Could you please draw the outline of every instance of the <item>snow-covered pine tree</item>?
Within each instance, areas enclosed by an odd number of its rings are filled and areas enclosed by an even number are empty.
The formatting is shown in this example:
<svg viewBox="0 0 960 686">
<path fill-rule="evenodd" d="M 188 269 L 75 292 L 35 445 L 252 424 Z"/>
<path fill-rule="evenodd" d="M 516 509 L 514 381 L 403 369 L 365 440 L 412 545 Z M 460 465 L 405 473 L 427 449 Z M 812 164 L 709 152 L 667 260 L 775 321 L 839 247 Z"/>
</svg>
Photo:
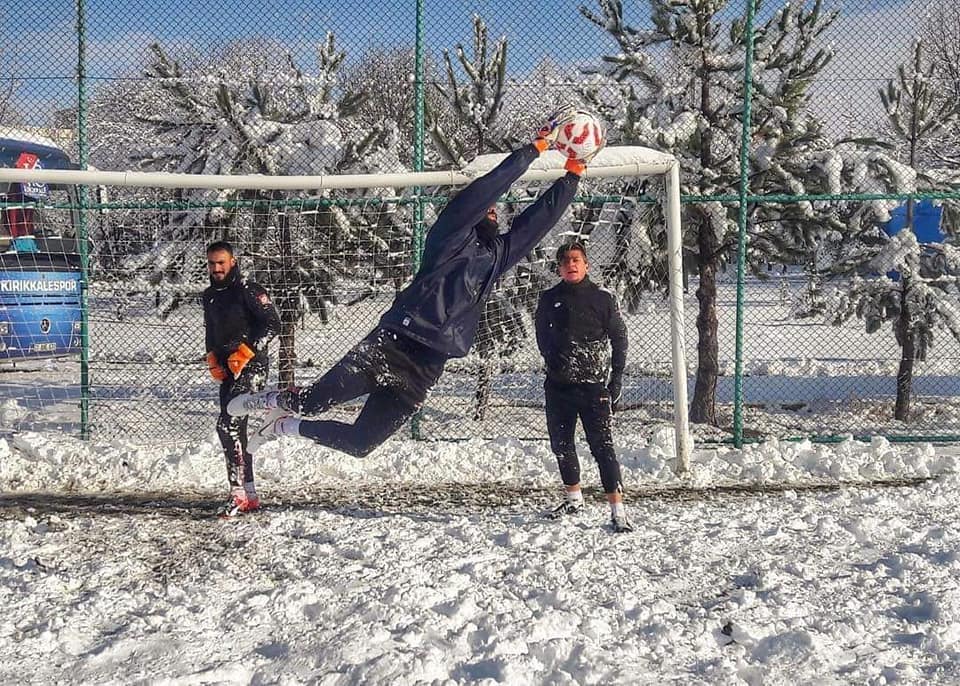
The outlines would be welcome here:
<svg viewBox="0 0 960 686">
<path fill-rule="evenodd" d="M 913 231 L 905 228 L 886 241 L 863 268 L 864 275 L 856 274 L 841 287 L 835 288 L 827 301 L 827 313 L 834 323 L 839 324 L 855 316 L 863 320 L 868 334 L 878 331 L 885 322 L 891 322 L 895 338 L 903 350 L 897 381 L 896 420 L 909 420 L 911 386 L 914 361 L 924 361 L 938 329 L 944 329 L 960 340 L 960 308 L 957 303 L 960 292 L 960 251 L 947 244 L 919 244 Z M 887 275 L 896 272 L 898 281 Z M 909 282 L 909 288 L 903 288 L 904 281 Z M 910 318 L 902 316 L 906 311 Z"/>
<path fill-rule="evenodd" d="M 943 328 L 960 337 L 958 326 L 956 252 L 950 245 L 919 245 L 914 232 L 914 200 L 907 200 L 905 226 L 896 236 L 885 241 L 884 234 L 877 232 L 878 240 L 872 243 L 874 255 L 844 293 L 837 293 L 831 301 L 830 315 L 837 324 L 855 315 L 864 319 L 867 332 L 874 333 L 886 320 L 891 322 L 896 341 L 901 348 L 894 415 L 898 421 L 909 420 L 914 363 L 925 359 L 936 329 Z M 925 64 L 922 41 L 916 41 L 910 64 L 900 65 L 896 82 L 892 78 L 879 92 L 893 134 L 901 144 L 903 161 L 912 170 L 922 166 L 921 151 L 927 142 L 952 125 L 960 112 L 960 104 L 945 99 L 932 85 L 932 65 Z M 917 190 L 939 190 L 936 178 L 927 174 L 916 173 Z M 851 265 L 864 264 L 861 252 Z M 895 280 L 886 276 L 894 270 L 900 277 Z M 859 248 L 870 250 L 869 244 Z"/>
<path fill-rule="evenodd" d="M 700 196 L 726 195 L 735 192 L 739 178 L 739 146 L 742 105 L 745 95 L 742 82 L 745 33 L 741 20 L 729 21 L 725 0 L 651 0 L 651 29 L 638 29 L 625 23 L 620 0 L 598 0 L 600 15 L 581 7 L 586 18 L 609 33 L 618 43 L 619 53 L 603 57 L 605 74 L 621 86 L 619 90 L 604 89 L 604 94 L 620 94 L 621 102 L 613 101 L 608 108 L 616 111 L 624 141 L 671 151 L 680 160 L 683 192 Z M 715 390 L 719 371 L 716 306 L 718 273 L 731 254 L 737 235 L 736 208 L 717 202 L 685 204 L 683 220 L 687 249 L 696 256 L 699 279 L 698 366 L 690 413 L 691 421 L 716 424 Z M 828 24 L 833 18 L 786 7 L 757 30 L 756 83 L 783 83 L 782 74 L 792 66 L 783 46 L 799 45 L 792 58 L 807 61 L 813 72 L 827 60 L 826 55 L 818 62 L 807 56 L 820 29 L 816 24 Z M 758 103 L 755 120 L 764 124 L 774 113 L 763 112 L 767 103 Z M 803 41 L 797 26 L 813 23 L 811 40 Z M 666 53 L 654 56 L 657 47 L 666 48 Z M 796 108 L 803 98 L 795 95 Z"/>
<path fill-rule="evenodd" d="M 926 18 L 922 31 L 922 38 L 929 61 L 930 87 L 939 97 L 948 102 L 960 102 L 960 5 L 952 2 L 930 3 L 926 11 Z M 960 168 L 960 120 L 954 120 L 937 134 L 927 138 L 924 153 L 930 157 L 930 167 Z"/>
<path fill-rule="evenodd" d="M 468 58 L 464 45 L 458 44 L 454 49 L 458 64 L 465 78 L 462 82 L 448 49 L 443 51 L 447 83 L 435 82 L 434 86 L 455 116 L 455 131 L 443 130 L 443 119 L 436 109 L 428 106 L 426 114 L 427 127 L 433 141 L 446 161 L 463 169 L 477 154 L 508 151 L 502 135 L 497 135 L 494 127 L 503 105 L 504 90 L 506 78 L 507 42 L 505 36 L 498 39 L 491 50 L 486 22 L 478 14 L 472 17 L 473 31 L 473 54 Z"/>
<path fill-rule="evenodd" d="M 581 7 L 582 15 L 616 39 L 619 53 L 604 56 L 600 77 L 588 83 L 585 92 L 617 127 L 624 143 L 646 145 L 673 153 L 680 160 L 683 193 L 702 197 L 736 194 L 739 180 L 739 153 L 744 98 L 743 73 L 747 37 L 743 19 L 733 18 L 725 0 L 651 0 L 651 29 L 639 29 L 625 23 L 620 0 L 598 0 L 599 14 Z M 847 181 L 846 192 L 890 185 L 885 191 L 904 188 L 888 170 L 896 162 L 885 158 L 870 141 L 830 142 L 808 110 L 809 87 L 832 57 L 830 50 L 819 46 L 821 36 L 837 16 L 815 1 L 810 6 L 786 4 L 755 27 L 755 60 L 753 66 L 753 108 L 750 162 L 750 194 L 798 194 L 824 192 Z M 716 302 L 718 273 L 733 255 L 737 242 L 736 205 L 712 201 L 684 204 L 685 247 L 696 259 L 698 277 L 698 368 L 690 412 L 691 421 L 716 424 L 715 392 L 719 369 Z M 791 264 L 811 252 L 824 236 L 850 230 L 844 220 L 888 209 L 881 204 L 842 208 L 799 203 L 759 203 L 748 208 L 748 269 L 763 277 L 769 264 Z"/>
<path fill-rule="evenodd" d="M 343 135 L 343 121 L 356 113 L 365 95 L 345 92 L 338 87 L 344 56 L 330 33 L 317 49 L 316 71 L 308 76 L 280 46 L 263 42 L 238 42 L 206 57 L 191 59 L 189 68 L 170 58 L 159 45 L 152 46 L 141 96 L 134 94 L 138 118 L 150 133 L 141 148 L 134 139 L 126 142 L 132 159 L 144 169 L 192 173 L 243 174 L 334 174 L 356 164 L 358 156 L 390 167 L 384 171 L 398 171 L 396 128 L 390 121 L 352 141 Z M 163 234 L 150 252 L 127 261 L 128 269 L 160 275 L 189 269 L 202 272 L 202 264 L 192 264 L 207 240 L 222 237 L 235 241 L 251 262 L 244 268 L 273 293 L 285 325 L 280 347 L 281 382 L 292 382 L 294 354 L 293 325 L 307 310 L 316 309 L 324 316 L 326 303 L 333 297 L 332 285 L 345 275 L 369 271 L 369 251 L 353 249 L 320 259 L 311 246 L 318 236 L 336 236 L 337 247 L 356 244 L 382 231 L 391 246 L 395 241 L 396 226 L 385 216 L 363 218 L 364 209 L 347 206 L 302 215 L 282 209 L 292 198 L 291 194 L 262 191 L 222 191 L 216 194 L 183 189 L 175 198 L 208 206 L 171 213 Z M 240 210 L 236 205 L 208 208 L 211 202 L 250 201 L 253 210 Z M 304 202 L 328 206 L 335 196 L 316 199 L 301 198 Z"/>
</svg>

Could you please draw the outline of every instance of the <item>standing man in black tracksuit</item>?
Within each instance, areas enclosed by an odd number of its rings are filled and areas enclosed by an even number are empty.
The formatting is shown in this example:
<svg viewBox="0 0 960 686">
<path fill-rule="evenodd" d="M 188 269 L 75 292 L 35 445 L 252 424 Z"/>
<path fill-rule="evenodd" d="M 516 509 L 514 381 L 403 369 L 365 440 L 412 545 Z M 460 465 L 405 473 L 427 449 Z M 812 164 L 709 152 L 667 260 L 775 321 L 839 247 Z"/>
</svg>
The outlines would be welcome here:
<svg viewBox="0 0 960 686">
<path fill-rule="evenodd" d="M 229 500 L 219 513 L 224 516 L 231 516 L 260 509 L 260 502 L 255 489 L 252 456 L 248 448 L 247 419 L 232 417 L 226 411 L 227 403 L 239 394 L 262 390 L 266 382 L 268 370 L 267 344 L 280 332 L 280 321 L 276 308 L 263 288 L 241 277 L 232 246 L 223 240 L 208 245 L 207 260 L 210 285 L 202 294 L 205 330 L 206 359 L 211 376 L 219 383 L 220 412 L 217 423 L 217 432 L 225 454 L 229 484 L 231 491 Z"/>
<path fill-rule="evenodd" d="M 589 267 L 584 244 L 576 241 L 559 247 L 557 254 L 558 268 L 562 281 L 541 294 L 535 316 L 537 344 L 546 364 L 545 399 L 547 425 L 552 449 L 557 457 L 560 473 L 566 489 L 566 500 L 552 512 L 555 517 L 579 512 L 584 505 L 580 484 L 580 467 L 575 444 L 576 418 L 581 419 L 590 450 L 599 468 L 602 485 L 610 505 L 613 529 L 618 532 L 631 531 L 622 500 L 621 470 L 613 445 L 611 419 L 620 399 L 628 344 L 626 330 L 615 296 L 592 282 L 587 275 Z"/>
<path fill-rule="evenodd" d="M 574 110 L 556 114 L 540 129 L 534 142 L 513 152 L 493 170 L 469 184 L 442 211 L 426 237 L 421 266 L 413 281 L 399 294 L 376 328 L 320 379 L 309 387 L 285 391 L 270 391 L 236 398 L 227 409 L 233 416 L 259 409 L 274 409 L 251 443 L 277 435 L 299 435 L 355 456 L 365 456 L 398 430 L 421 406 L 449 358 L 466 356 L 473 343 L 483 307 L 497 280 L 533 249 L 562 215 L 574 197 L 587 160 L 567 160 L 567 174 L 552 184 L 537 200 L 516 217 L 507 233 L 499 235 L 495 202 L 556 139 L 560 126 L 571 120 Z M 370 393 L 355 423 L 301 419 L 293 415 L 317 415 L 335 405 Z"/>
</svg>

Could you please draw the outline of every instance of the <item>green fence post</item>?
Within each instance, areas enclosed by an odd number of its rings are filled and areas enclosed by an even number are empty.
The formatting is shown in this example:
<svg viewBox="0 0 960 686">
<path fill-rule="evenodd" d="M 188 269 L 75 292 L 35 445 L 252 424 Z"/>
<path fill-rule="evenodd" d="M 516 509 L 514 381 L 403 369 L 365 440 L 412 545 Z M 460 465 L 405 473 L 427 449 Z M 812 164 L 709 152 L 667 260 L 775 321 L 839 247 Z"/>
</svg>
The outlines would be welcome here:
<svg viewBox="0 0 960 686">
<path fill-rule="evenodd" d="M 414 133 L 414 172 L 422 172 L 424 167 L 425 103 L 424 70 L 423 0 L 416 0 L 416 24 L 414 78 L 415 94 Z M 418 271 L 424 243 L 424 212 L 421 186 L 413 187 L 414 199 L 413 209 L 414 227 L 412 265 L 414 274 Z M 422 438 L 421 431 L 422 412 L 418 412 L 412 417 L 411 428 L 412 437 L 418 440 Z"/>
<path fill-rule="evenodd" d="M 89 356 L 89 258 L 87 224 L 88 188 L 84 185 L 80 185 L 77 190 L 79 207 L 77 233 L 81 264 L 80 296 L 81 314 L 80 390 L 81 438 L 85 440 L 90 438 L 89 404 L 90 400 Z M 88 146 L 86 125 L 87 105 L 86 80 L 86 20 L 84 0 L 77 0 L 77 33 L 78 41 L 77 64 L 77 91 L 78 105 L 77 116 L 78 162 L 81 170 L 86 170 L 88 166 Z"/>
<path fill-rule="evenodd" d="M 733 436 L 735 446 L 739 448 L 743 446 L 743 320 L 747 226 L 747 199 L 749 187 L 749 150 L 751 123 L 752 81 L 752 70 L 754 54 L 754 25 L 756 0 L 748 0 L 745 32 L 746 44 L 744 68 L 744 96 L 740 153 L 740 163 L 738 229 L 738 249 L 736 303 L 734 401 Z"/>
</svg>

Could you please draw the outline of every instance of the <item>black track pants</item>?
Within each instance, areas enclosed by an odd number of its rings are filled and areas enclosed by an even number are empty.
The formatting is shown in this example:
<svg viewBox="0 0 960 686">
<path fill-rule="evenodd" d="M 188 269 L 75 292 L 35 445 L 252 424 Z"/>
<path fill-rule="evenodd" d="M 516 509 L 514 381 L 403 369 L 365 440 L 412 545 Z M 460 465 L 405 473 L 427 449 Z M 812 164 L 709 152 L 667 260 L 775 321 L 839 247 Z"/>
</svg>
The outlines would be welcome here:
<svg viewBox="0 0 960 686">
<path fill-rule="evenodd" d="M 250 362 L 235 380 L 230 374 L 227 379 L 220 384 L 219 391 L 220 412 L 216 427 L 218 436 L 224 451 L 229 485 L 233 488 L 254 481 L 253 459 L 247 448 L 247 417 L 231 417 L 226 411 L 226 407 L 230 400 L 240 394 L 260 391 L 265 387 L 267 376 L 267 365 L 255 359 Z"/>
<path fill-rule="evenodd" d="M 300 424 L 300 435 L 321 444 L 358 457 L 366 456 L 404 425 L 409 418 L 419 410 L 429 391 L 441 374 L 446 357 L 404 337 L 383 329 L 376 329 L 315 383 L 299 392 L 291 409 L 303 415 L 319 414 L 338 404 L 369 394 L 361 412 L 352 424 L 327 420 L 303 420 Z"/>
<path fill-rule="evenodd" d="M 552 449 L 557 458 L 563 484 L 570 486 L 580 483 L 580 465 L 575 445 L 576 422 L 580 417 L 591 453 L 597 463 L 604 492 L 613 493 L 621 489 L 621 472 L 614 448 L 612 436 L 610 398 L 605 388 L 600 384 L 584 384 L 560 385 L 547 381 L 544 386 L 547 424 Z"/>
</svg>

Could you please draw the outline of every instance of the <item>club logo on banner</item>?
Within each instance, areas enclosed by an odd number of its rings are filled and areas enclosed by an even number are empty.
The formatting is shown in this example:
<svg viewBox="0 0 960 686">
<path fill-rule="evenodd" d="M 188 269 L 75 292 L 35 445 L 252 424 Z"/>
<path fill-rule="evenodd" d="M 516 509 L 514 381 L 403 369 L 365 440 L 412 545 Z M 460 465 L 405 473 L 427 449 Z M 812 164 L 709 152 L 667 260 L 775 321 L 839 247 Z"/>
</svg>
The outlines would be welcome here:
<svg viewBox="0 0 960 686">
<path fill-rule="evenodd" d="M 22 152 L 17 159 L 15 166 L 18 169 L 43 169 L 42 165 L 38 156 L 34 154 L 26 152 Z M 48 193 L 48 187 L 46 183 L 37 182 L 35 183 L 21 183 L 22 195 L 36 197 L 47 197 Z"/>
</svg>

